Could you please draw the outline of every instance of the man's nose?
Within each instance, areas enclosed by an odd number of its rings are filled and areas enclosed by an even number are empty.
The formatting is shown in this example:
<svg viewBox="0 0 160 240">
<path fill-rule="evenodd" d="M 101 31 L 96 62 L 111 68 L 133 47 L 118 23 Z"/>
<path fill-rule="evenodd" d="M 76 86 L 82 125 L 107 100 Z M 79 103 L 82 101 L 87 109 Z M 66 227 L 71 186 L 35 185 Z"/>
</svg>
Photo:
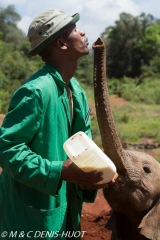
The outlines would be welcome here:
<svg viewBox="0 0 160 240">
<path fill-rule="evenodd" d="M 85 34 L 85 32 L 84 31 L 79 29 L 81 35 L 84 36 Z"/>
</svg>

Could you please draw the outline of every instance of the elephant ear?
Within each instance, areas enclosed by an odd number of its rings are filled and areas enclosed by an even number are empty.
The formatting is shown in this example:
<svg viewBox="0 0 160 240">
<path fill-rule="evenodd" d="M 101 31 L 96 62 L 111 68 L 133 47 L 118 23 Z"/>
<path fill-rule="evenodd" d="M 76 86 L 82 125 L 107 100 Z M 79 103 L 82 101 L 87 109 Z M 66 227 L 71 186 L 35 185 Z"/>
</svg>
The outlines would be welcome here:
<svg viewBox="0 0 160 240">
<path fill-rule="evenodd" d="M 153 240 L 159 240 L 160 238 L 160 200 L 157 201 L 157 202 L 152 208 L 143 218 L 139 226 L 137 227 L 140 229 L 140 233 L 148 239 Z"/>
</svg>

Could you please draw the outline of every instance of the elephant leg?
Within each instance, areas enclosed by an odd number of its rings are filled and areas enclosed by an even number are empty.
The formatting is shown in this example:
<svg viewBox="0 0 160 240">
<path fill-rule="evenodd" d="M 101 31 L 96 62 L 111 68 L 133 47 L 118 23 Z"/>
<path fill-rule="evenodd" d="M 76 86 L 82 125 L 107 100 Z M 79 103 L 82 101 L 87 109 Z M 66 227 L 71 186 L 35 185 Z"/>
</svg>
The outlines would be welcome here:
<svg viewBox="0 0 160 240">
<path fill-rule="evenodd" d="M 126 216 L 125 214 L 116 212 L 113 212 L 111 217 L 106 225 L 106 227 L 110 230 L 112 230 L 112 233 L 111 240 L 147 240 L 147 238 L 146 238 L 140 234 L 136 227 L 134 226 Z"/>
</svg>

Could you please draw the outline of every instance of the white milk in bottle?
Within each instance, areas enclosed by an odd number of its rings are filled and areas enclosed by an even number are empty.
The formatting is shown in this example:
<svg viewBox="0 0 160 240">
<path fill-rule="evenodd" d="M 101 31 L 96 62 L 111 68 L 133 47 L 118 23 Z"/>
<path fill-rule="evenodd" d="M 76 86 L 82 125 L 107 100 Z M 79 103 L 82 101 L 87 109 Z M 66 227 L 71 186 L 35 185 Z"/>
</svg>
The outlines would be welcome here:
<svg viewBox="0 0 160 240">
<path fill-rule="evenodd" d="M 96 184 L 100 184 L 107 183 L 113 179 L 116 174 L 116 168 L 114 164 L 108 157 L 84 132 L 78 132 L 71 137 L 64 143 L 63 147 L 65 151 L 68 156 L 81 170 L 85 172 L 89 172 L 94 170 L 103 172 L 103 180 L 102 180 Z"/>
</svg>

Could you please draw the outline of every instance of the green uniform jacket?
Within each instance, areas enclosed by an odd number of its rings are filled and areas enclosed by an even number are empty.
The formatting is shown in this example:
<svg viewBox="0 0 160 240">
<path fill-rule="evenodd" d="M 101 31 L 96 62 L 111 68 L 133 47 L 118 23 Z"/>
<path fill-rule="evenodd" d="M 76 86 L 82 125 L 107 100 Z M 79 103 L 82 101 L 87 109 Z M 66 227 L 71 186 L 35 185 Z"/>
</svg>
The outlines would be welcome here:
<svg viewBox="0 0 160 240">
<path fill-rule="evenodd" d="M 79 186 L 60 180 L 61 171 L 63 162 L 68 158 L 63 149 L 63 144 L 70 136 L 79 131 L 83 131 L 90 136 L 90 126 L 89 111 L 85 93 L 76 80 L 73 77 L 70 81 L 74 106 L 74 116 L 72 124 L 70 118 L 70 110 L 67 95 L 65 88 L 65 84 L 57 70 L 50 65 L 47 64 L 36 73 L 19 88 L 14 94 L 11 100 L 8 113 L 5 118 L 2 126 L 0 130 L 0 165 L 3 169 L 0 179 L 0 232 L 7 231 L 9 235 L 12 230 L 12 234 L 4 239 L 9 239 L 13 233 L 17 240 L 20 232 L 24 233 L 23 239 L 36 239 L 40 239 L 43 237 L 46 239 L 65 239 L 64 233 L 67 223 L 67 230 L 76 231 L 80 230 L 80 218 L 83 201 L 89 202 L 93 202 L 96 195 L 96 191 L 81 190 Z M 53 238 L 55 230 L 59 232 L 59 237 Z M 44 231 L 40 238 L 36 237 L 40 234 L 36 231 Z M 30 231 L 27 237 L 26 234 Z M 2 235 L 0 239 L 3 239 Z"/>
</svg>

